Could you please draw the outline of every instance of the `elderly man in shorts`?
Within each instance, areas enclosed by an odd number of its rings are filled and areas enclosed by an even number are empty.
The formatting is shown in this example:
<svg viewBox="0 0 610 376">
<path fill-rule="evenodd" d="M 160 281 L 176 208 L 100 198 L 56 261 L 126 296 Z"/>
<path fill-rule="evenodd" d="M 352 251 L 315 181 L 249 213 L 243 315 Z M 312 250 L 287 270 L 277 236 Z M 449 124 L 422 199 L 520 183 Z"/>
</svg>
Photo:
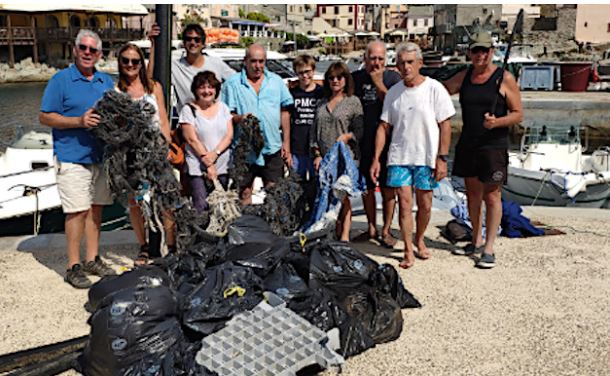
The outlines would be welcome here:
<svg viewBox="0 0 610 376">
<path fill-rule="evenodd" d="M 424 65 L 420 48 L 414 43 L 400 44 L 396 51 L 397 65 L 401 73 L 403 81 L 394 85 L 386 94 L 376 137 L 375 154 L 370 170 L 371 178 L 375 181 L 379 177 L 380 167 L 379 159 L 392 126 L 393 129 L 388 154 L 388 186 L 397 188 L 399 203 L 399 223 L 405 245 L 404 259 L 399 266 L 406 269 L 413 266 L 415 259 L 414 246 L 411 238 L 413 229 L 412 206 L 413 189 L 415 192 L 417 206 L 415 244 L 419 259 L 426 259 L 431 256 L 424 242 L 424 234 L 430 219 L 432 204 L 432 191 L 447 174 L 447 161 L 451 135 L 450 119 L 455 113 L 455 108 L 447 91 L 439 81 L 420 75 L 420 68 Z"/>
<path fill-rule="evenodd" d="M 114 83 L 109 75 L 96 71 L 95 64 L 102 55 L 102 41 L 96 33 L 83 29 L 77 35 L 73 51 L 75 62 L 52 77 L 47 86 L 43 95 L 39 119 L 40 123 L 52 128 L 54 154 L 58 188 L 63 210 L 66 215 L 65 224 L 68 259 L 65 281 L 76 288 L 89 288 L 91 283 L 86 274 L 101 276 L 116 274 L 100 258 L 98 254 L 102 209 L 104 205 L 112 204 L 112 199 L 101 164 L 103 155 L 102 144 L 87 130 L 98 125 L 100 118 L 94 111 L 93 106 L 103 95 L 106 90 L 112 90 Z M 86 257 L 81 266 L 80 260 L 80 244 L 84 234 L 86 238 Z"/>
</svg>

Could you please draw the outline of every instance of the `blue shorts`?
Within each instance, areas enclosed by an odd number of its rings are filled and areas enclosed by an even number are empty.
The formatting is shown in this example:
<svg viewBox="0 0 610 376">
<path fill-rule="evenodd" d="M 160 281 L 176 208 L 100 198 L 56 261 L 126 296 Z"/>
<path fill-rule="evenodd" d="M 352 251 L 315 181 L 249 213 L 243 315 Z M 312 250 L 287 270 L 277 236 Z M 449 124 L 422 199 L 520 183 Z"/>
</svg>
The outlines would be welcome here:
<svg viewBox="0 0 610 376">
<path fill-rule="evenodd" d="M 390 187 L 394 187 L 413 186 L 417 189 L 422 190 L 432 190 L 438 186 L 438 182 L 435 179 L 432 168 L 428 166 L 400 165 L 390 165 L 388 168 L 388 172 L 387 185 Z"/>
</svg>

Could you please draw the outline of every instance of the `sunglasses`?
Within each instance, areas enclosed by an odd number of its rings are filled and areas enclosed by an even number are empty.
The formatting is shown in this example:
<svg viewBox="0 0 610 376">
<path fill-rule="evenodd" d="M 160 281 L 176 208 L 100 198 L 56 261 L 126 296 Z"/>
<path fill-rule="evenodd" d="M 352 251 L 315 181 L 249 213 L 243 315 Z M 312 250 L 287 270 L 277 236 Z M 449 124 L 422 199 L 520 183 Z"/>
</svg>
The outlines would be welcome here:
<svg viewBox="0 0 610 376">
<path fill-rule="evenodd" d="M 188 42 L 193 41 L 197 43 L 200 43 L 202 39 L 199 36 L 195 37 L 191 37 L 185 36 L 184 38 L 184 42 Z"/>
<path fill-rule="evenodd" d="M 336 80 L 339 81 L 345 78 L 344 76 L 329 76 L 328 79 L 330 81 Z"/>
<path fill-rule="evenodd" d="M 482 47 L 478 46 L 471 49 L 471 53 L 475 54 L 480 53 L 488 53 L 490 50 L 490 48 Z"/>
<path fill-rule="evenodd" d="M 99 52 L 99 49 L 88 46 L 83 44 L 79 44 L 78 47 L 79 50 L 84 52 L 88 51 L 87 50 L 91 52 L 89 53 L 95 54 Z"/>
<path fill-rule="evenodd" d="M 140 65 L 141 61 L 141 59 L 139 58 L 132 59 L 122 56 L 120 58 L 121 65 L 129 65 L 131 62 L 131 65 L 136 66 Z"/>
</svg>

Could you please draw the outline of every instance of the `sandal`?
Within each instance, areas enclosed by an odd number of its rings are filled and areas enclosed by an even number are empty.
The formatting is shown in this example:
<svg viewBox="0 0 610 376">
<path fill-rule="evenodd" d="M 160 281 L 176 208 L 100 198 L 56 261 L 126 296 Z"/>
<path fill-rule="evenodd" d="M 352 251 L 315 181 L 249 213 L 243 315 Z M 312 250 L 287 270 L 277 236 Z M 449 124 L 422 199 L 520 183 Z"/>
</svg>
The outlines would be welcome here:
<svg viewBox="0 0 610 376">
<path fill-rule="evenodd" d="M 139 266 L 148 265 L 151 261 L 149 253 L 149 249 L 148 244 L 147 244 L 140 246 L 140 251 L 134 261 L 134 266 Z"/>
<path fill-rule="evenodd" d="M 397 240 L 390 234 L 385 234 L 387 235 L 380 235 L 377 239 L 382 246 L 389 249 L 393 249 L 396 244 L 397 244 Z"/>
</svg>

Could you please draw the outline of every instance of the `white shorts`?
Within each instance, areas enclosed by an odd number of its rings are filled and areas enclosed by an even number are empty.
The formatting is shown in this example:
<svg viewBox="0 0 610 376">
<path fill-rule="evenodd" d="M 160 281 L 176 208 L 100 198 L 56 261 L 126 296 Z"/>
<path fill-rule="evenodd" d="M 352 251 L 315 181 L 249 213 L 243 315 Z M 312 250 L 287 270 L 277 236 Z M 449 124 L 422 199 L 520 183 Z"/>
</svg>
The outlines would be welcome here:
<svg viewBox="0 0 610 376">
<path fill-rule="evenodd" d="M 73 213 L 85 211 L 90 209 L 92 205 L 109 205 L 113 203 L 111 194 L 104 171 L 101 164 L 80 164 L 65 162 L 61 162 L 56 159 L 55 164 L 56 177 L 62 208 L 64 213 Z"/>
</svg>

